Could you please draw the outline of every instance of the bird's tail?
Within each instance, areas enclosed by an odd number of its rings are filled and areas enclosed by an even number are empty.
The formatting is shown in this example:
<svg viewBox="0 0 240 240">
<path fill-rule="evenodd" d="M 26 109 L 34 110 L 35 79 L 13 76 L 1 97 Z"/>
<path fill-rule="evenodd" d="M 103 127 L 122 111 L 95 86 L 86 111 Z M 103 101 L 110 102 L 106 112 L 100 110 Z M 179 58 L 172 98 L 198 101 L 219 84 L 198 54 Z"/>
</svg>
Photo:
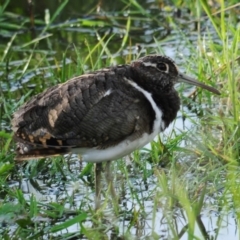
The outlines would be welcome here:
<svg viewBox="0 0 240 240">
<path fill-rule="evenodd" d="M 66 154 L 71 152 L 71 148 L 69 147 L 60 147 L 50 146 L 44 147 L 34 144 L 30 144 L 22 142 L 18 142 L 16 151 L 17 155 L 16 154 L 15 160 L 20 160 L 18 161 L 27 160 L 38 159 L 55 156 Z"/>
</svg>

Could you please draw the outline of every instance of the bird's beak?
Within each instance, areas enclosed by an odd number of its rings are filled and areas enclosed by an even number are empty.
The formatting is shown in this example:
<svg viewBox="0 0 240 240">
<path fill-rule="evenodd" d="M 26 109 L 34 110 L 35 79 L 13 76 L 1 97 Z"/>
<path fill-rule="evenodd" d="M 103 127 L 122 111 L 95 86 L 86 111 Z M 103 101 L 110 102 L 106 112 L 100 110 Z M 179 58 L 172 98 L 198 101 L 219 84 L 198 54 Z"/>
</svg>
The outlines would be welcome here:
<svg viewBox="0 0 240 240">
<path fill-rule="evenodd" d="M 182 73 L 179 73 L 179 78 L 180 82 L 184 82 L 189 84 L 197 86 L 207 90 L 215 94 L 220 95 L 221 93 L 216 89 L 210 86 L 204 84 L 196 80 L 195 79 L 188 76 Z"/>
</svg>

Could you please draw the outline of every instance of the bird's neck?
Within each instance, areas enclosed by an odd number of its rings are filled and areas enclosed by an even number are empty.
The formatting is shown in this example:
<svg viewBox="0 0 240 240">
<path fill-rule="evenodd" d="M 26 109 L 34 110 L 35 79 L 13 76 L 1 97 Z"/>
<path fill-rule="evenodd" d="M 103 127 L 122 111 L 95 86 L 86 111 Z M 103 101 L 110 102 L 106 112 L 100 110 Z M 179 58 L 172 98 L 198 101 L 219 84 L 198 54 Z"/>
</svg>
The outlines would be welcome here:
<svg viewBox="0 0 240 240">
<path fill-rule="evenodd" d="M 168 127 L 171 122 L 176 118 L 178 110 L 180 109 L 180 99 L 177 92 L 174 90 L 169 94 L 165 94 L 153 92 L 152 95 L 155 102 L 162 112 L 162 119 L 165 123 L 165 128 Z"/>
<path fill-rule="evenodd" d="M 163 88 L 160 84 L 156 85 L 154 81 L 150 79 L 144 79 L 144 76 L 139 76 L 139 74 L 133 71 L 132 72 L 132 78 L 140 87 L 149 92 L 152 96 L 155 102 L 159 108 L 162 112 L 162 119 L 165 123 L 165 128 L 168 127 L 171 122 L 176 118 L 178 110 L 180 109 L 180 99 L 177 92 L 172 85 L 165 85 Z"/>
</svg>

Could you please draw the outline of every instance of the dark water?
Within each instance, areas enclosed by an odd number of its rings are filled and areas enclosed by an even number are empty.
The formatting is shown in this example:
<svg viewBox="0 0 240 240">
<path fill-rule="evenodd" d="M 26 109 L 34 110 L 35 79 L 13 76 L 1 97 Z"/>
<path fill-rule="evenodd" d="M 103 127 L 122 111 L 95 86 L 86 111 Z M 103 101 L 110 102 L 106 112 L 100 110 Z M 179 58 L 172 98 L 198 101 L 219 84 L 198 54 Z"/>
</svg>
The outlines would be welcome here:
<svg viewBox="0 0 240 240">
<path fill-rule="evenodd" d="M 6 67 L 3 62 L 0 66 L 0 74 L 3 80 L 1 87 L 3 91 L 15 91 L 20 88 L 25 87 L 27 82 L 30 89 L 39 83 L 39 76 L 44 79 L 52 76 L 44 61 L 44 56 L 50 64 L 49 68 L 55 68 L 62 64 L 63 55 L 65 55 L 69 63 L 76 60 L 76 51 L 80 53 L 80 57 L 84 59 L 89 52 L 88 47 L 90 49 L 98 43 L 100 39 L 104 39 L 113 59 L 109 62 L 106 60 L 107 56 L 102 58 L 103 64 L 113 64 L 126 63 L 128 54 L 135 55 L 143 55 L 149 53 L 155 53 L 156 49 L 161 52 L 171 57 L 175 58 L 176 52 L 186 57 L 190 52 L 184 39 L 178 34 L 177 29 L 172 28 L 169 19 L 173 17 L 180 20 L 182 25 L 193 32 L 194 28 L 194 24 L 190 24 L 181 17 L 180 10 L 172 8 L 169 12 L 164 11 L 158 4 L 153 1 L 138 1 L 140 7 L 139 8 L 130 3 L 127 5 L 121 1 L 100 1 L 96 6 L 96 1 L 89 1 L 83 4 L 81 1 L 70 1 L 60 13 L 56 17 L 54 21 L 49 28 L 45 31 L 46 23 L 55 15 L 62 1 L 35 1 L 32 9 L 27 3 L 27 1 L 11 1 L 4 16 L 6 20 L 13 25 L 4 27 L 0 32 L 0 50 L 3 51 L 7 43 L 12 39 L 11 46 L 11 50 L 4 59 L 9 70 L 9 74 L 4 71 Z M 32 52 L 32 57 L 27 71 L 23 73 L 22 68 L 27 62 L 26 56 L 30 56 Z M 128 32 L 128 37 L 125 44 L 123 44 L 124 38 L 126 34 L 128 21 L 130 21 L 131 27 Z M 195 37 L 193 33 L 190 40 L 194 40 Z M 31 43 L 36 38 L 41 40 Z M 92 55 L 97 59 L 97 53 Z M 180 57 L 177 63 L 184 59 Z M 185 15 L 187 10 L 183 10 Z"/>
</svg>

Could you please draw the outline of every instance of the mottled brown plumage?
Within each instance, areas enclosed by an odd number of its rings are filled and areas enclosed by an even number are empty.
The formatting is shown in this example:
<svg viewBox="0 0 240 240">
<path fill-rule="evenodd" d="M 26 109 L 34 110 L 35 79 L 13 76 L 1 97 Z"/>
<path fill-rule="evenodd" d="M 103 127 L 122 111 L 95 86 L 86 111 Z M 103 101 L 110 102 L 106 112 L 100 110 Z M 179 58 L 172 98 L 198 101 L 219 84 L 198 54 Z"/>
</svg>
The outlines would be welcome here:
<svg viewBox="0 0 240 240">
<path fill-rule="evenodd" d="M 117 158 L 123 156 L 153 139 L 155 135 L 166 128 L 175 118 L 180 105 L 180 100 L 176 91 L 173 85 L 181 78 L 189 80 L 185 75 L 179 73 L 173 61 L 169 58 L 157 55 L 150 55 L 133 62 L 131 65 L 124 65 L 103 69 L 71 79 L 64 83 L 50 88 L 34 97 L 19 109 L 14 115 L 12 122 L 14 137 L 17 143 L 17 154 L 16 158 L 20 160 L 38 158 L 67 153 L 72 151 L 81 153 L 86 157 L 86 161 L 103 161 L 105 152 L 100 150 L 110 149 L 115 146 L 121 145 L 124 151 L 117 153 L 106 154 L 106 160 L 111 160 L 110 157 Z M 194 84 L 198 85 L 218 94 L 218 91 L 205 85 L 195 82 Z M 103 153 L 100 158 L 91 155 L 91 151 L 96 151 L 96 155 Z M 130 145 L 134 143 L 132 147 Z"/>
</svg>

